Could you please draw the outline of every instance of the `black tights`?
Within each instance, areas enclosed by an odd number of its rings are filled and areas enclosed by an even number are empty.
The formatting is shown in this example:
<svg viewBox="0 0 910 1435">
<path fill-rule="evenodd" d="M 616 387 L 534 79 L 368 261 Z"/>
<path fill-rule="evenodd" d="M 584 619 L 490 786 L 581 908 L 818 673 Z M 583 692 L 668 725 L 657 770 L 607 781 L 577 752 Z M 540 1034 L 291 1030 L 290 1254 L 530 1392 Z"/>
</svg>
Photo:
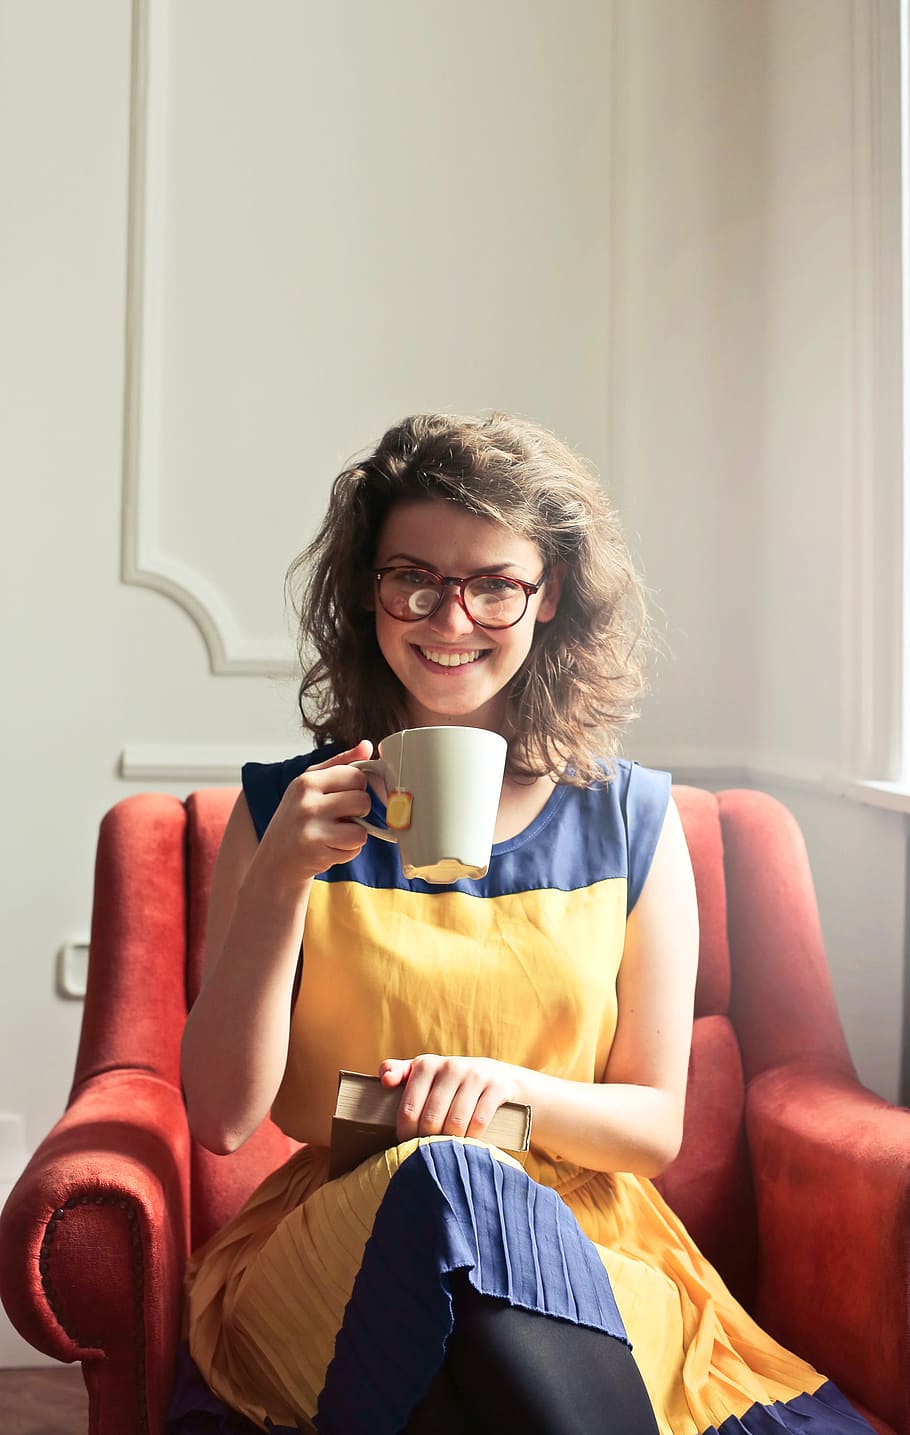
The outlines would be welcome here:
<svg viewBox="0 0 910 1435">
<path fill-rule="evenodd" d="M 645 1388 L 628 1347 L 606 1333 L 512 1307 L 506 1301 L 479 1296 L 461 1271 L 452 1278 L 454 1325 L 446 1346 L 445 1358 L 425 1397 L 411 1413 L 405 1435 L 577 1435 L 657 1435 L 657 1426 Z"/>
</svg>

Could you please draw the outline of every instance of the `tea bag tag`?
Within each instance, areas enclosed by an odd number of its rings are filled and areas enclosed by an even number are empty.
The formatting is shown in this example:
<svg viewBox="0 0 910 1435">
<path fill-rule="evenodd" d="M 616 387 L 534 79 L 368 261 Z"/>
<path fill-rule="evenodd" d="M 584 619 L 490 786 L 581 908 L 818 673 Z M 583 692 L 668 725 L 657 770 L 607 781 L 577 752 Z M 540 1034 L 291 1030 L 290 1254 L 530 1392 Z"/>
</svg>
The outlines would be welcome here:
<svg viewBox="0 0 910 1435">
<path fill-rule="evenodd" d="M 412 793 L 406 790 L 398 788 L 389 792 L 386 809 L 386 823 L 389 828 L 397 831 L 409 829 L 411 822 L 411 815 L 413 799 Z"/>
</svg>

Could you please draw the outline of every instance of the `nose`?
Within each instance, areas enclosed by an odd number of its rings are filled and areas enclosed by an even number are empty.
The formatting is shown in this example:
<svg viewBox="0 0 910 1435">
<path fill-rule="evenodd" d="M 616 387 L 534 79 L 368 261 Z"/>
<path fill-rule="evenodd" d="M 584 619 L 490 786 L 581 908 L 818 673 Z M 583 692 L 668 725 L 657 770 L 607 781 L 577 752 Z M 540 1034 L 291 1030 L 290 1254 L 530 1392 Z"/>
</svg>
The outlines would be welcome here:
<svg viewBox="0 0 910 1435">
<path fill-rule="evenodd" d="M 474 623 L 462 605 L 460 591 L 453 586 L 446 588 L 445 596 L 439 609 L 428 621 L 433 630 L 451 639 L 471 633 L 474 629 Z"/>
</svg>

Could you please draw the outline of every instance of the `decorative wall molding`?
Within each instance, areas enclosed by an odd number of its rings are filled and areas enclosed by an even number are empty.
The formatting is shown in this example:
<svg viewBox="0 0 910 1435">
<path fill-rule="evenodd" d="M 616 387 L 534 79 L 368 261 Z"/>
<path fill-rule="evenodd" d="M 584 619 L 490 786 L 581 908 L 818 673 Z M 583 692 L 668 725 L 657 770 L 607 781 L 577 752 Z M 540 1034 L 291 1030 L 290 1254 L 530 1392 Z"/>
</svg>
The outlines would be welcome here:
<svg viewBox="0 0 910 1435">
<path fill-rule="evenodd" d="M 163 551 L 159 526 L 161 473 L 158 428 L 161 409 L 166 208 L 169 0 L 133 0 L 132 60 L 124 420 L 122 547 L 122 581 L 152 588 L 178 603 L 196 623 L 207 647 L 212 674 L 274 675 L 293 671 L 288 641 L 253 639 L 244 635 L 228 600 L 202 572 Z"/>
<path fill-rule="evenodd" d="M 626 197 L 629 140 L 627 123 L 629 68 L 628 46 L 623 19 L 621 0 L 610 0 L 609 23 L 609 53 L 605 67 L 609 88 L 609 146 L 606 158 L 609 201 L 609 228 L 606 242 L 608 343 L 607 354 L 607 384 L 604 400 L 606 419 L 605 480 L 611 494 L 620 504 L 627 533 L 639 532 L 640 518 L 635 506 L 635 485 L 623 484 L 621 456 L 617 436 L 623 400 L 624 368 L 622 360 L 626 321 L 622 267 L 625 257 L 624 231 L 620 222 Z"/>
<path fill-rule="evenodd" d="M 848 416 L 851 465 L 844 495 L 845 584 L 842 630 L 844 634 L 842 708 L 844 719 L 843 767 L 865 778 L 899 778 L 903 759 L 903 503 L 900 214 L 901 138 L 900 10 L 891 0 L 853 0 L 851 38 L 852 62 L 853 346 L 852 411 Z"/>
<path fill-rule="evenodd" d="M 710 753 L 695 748 L 663 749 L 636 749 L 636 758 L 645 765 L 670 771 L 676 783 L 703 787 L 713 790 L 741 787 L 757 790 L 780 790 L 802 792 L 820 799 L 854 802 L 910 815 L 910 783 L 856 780 L 818 766 L 814 768 L 781 754 L 748 752 L 744 749 Z"/>
<path fill-rule="evenodd" d="M 736 787 L 799 791 L 828 800 L 847 800 L 910 814 L 910 784 L 855 781 L 819 767 L 814 770 L 781 754 L 753 754 L 741 749 L 709 752 L 695 748 L 664 749 L 636 749 L 636 758 L 646 765 L 671 771 L 675 782 L 715 789 Z M 241 766 L 248 761 L 277 762 L 312 749 L 312 740 L 305 733 L 285 744 L 128 744 L 119 755 L 119 774 L 123 780 L 211 784 L 216 783 L 239 784 Z"/>
<path fill-rule="evenodd" d="M 282 747 L 274 745 L 195 744 L 130 744 L 121 751 L 118 774 L 125 780 L 142 781 L 239 785 L 241 766 L 248 761 L 275 762 L 284 760 L 294 755 L 295 751 L 306 752 L 312 749 L 312 741 L 302 734 L 296 745 L 291 739 Z"/>
</svg>

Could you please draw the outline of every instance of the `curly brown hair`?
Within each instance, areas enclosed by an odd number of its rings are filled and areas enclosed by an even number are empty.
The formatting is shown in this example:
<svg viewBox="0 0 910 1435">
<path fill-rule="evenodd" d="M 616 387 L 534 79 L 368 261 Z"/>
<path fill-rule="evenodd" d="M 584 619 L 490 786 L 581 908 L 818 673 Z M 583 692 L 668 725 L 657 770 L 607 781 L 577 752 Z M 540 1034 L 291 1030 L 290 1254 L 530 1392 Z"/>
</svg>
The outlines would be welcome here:
<svg viewBox="0 0 910 1435">
<path fill-rule="evenodd" d="M 366 737 L 374 742 L 407 725 L 406 694 L 379 650 L 372 607 L 376 541 L 387 513 L 400 501 L 435 498 L 455 503 L 479 517 L 500 523 L 538 544 L 547 572 L 563 564 L 562 590 L 556 617 L 537 628 L 530 653 L 508 690 L 509 772 L 518 778 L 554 774 L 578 786 L 605 779 L 604 761 L 617 751 L 621 728 L 635 715 L 651 644 L 644 590 L 634 570 L 615 512 L 588 465 L 551 432 L 531 422 L 499 413 L 481 417 L 428 413 L 408 417 L 387 431 L 373 454 L 345 469 L 334 481 L 328 511 L 318 534 L 288 570 L 287 587 L 298 618 L 298 650 L 303 671 L 297 698 L 302 719 L 320 747 L 329 741 L 349 746 Z"/>
</svg>

